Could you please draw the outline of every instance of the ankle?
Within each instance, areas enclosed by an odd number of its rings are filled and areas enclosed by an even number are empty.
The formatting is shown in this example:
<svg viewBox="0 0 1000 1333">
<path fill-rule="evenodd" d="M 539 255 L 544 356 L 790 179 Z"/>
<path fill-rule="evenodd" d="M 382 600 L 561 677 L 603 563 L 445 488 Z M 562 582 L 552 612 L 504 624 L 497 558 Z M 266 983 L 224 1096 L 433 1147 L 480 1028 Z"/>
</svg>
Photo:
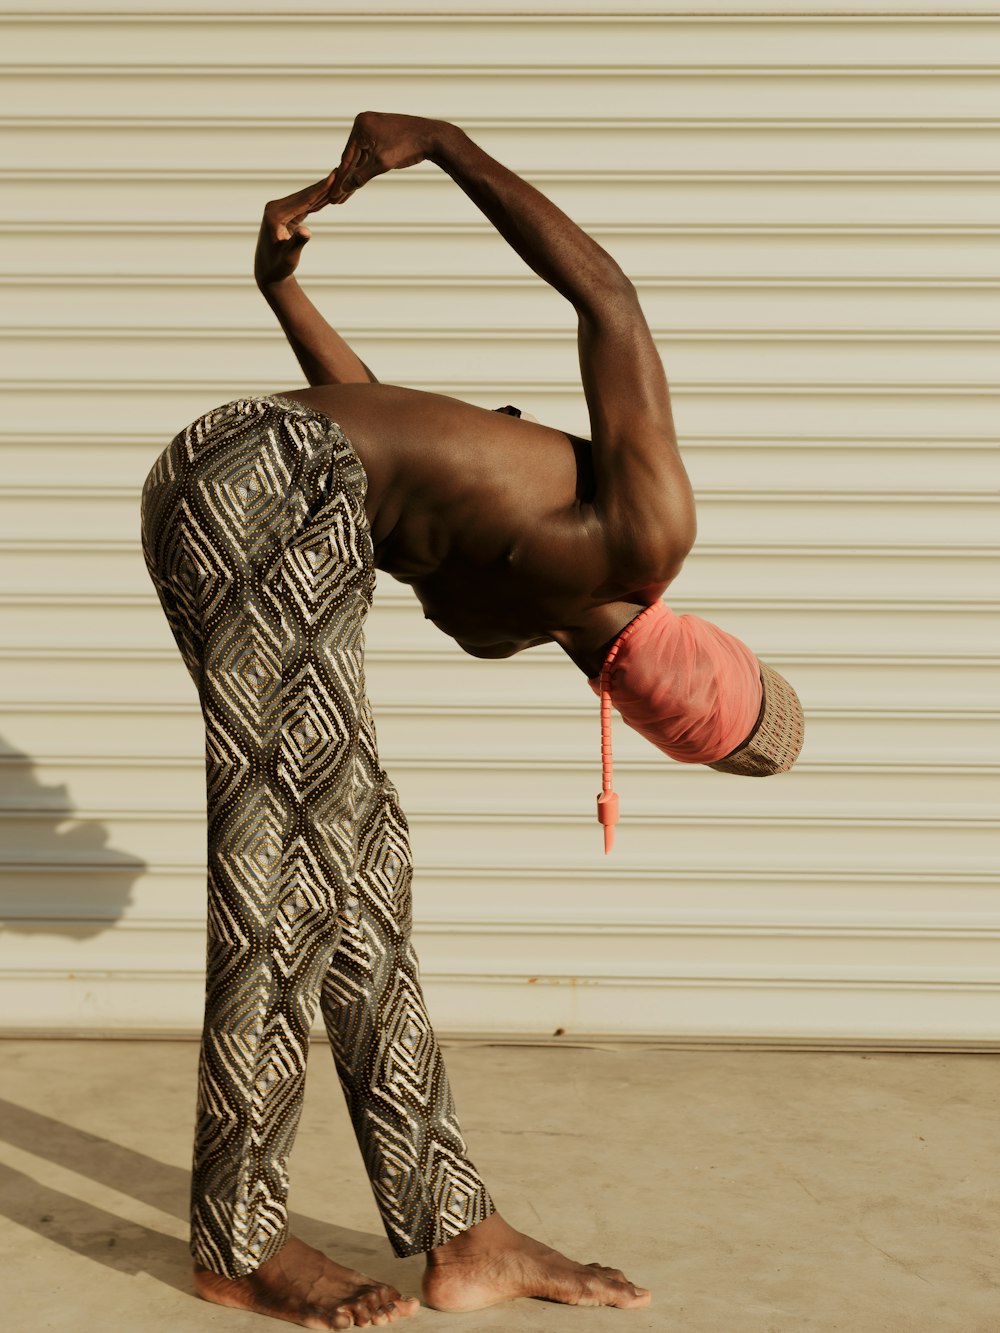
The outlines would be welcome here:
<svg viewBox="0 0 1000 1333">
<path fill-rule="evenodd" d="M 496 1211 L 486 1218 L 426 1253 L 427 1267 L 432 1267 L 503 1248 L 518 1234 Z"/>
</svg>

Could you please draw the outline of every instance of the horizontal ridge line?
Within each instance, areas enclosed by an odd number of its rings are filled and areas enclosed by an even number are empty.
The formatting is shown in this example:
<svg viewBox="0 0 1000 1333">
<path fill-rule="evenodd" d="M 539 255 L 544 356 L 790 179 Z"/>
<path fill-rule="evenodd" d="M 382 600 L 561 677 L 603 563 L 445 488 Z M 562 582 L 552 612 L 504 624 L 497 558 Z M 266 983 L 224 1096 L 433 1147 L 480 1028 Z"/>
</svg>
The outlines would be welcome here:
<svg viewBox="0 0 1000 1333">
<path fill-rule="evenodd" d="M 1000 227 L 991 223 L 846 223 L 808 222 L 786 223 L 750 222 L 725 224 L 717 222 L 632 222 L 608 219 L 580 223 L 587 231 L 605 235 L 637 236 L 712 235 L 743 237 L 748 235 L 859 236 L 939 235 L 947 237 L 971 235 L 997 236 Z M 28 225 L 34 235 L 137 235 L 248 236 L 258 234 L 258 221 L 222 221 L 199 224 L 178 220 L 125 220 L 120 218 L 75 220 L 0 220 L 0 234 L 22 235 Z M 402 223 L 390 221 L 353 222 L 348 220 L 337 229 L 340 236 L 494 236 L 493 228 L 485 221 L 451 221 L 444 219 Z M 544 288 L 539 279 L 517 273 L 510 279 Z M 252 277 L 233 276 L 251 286 Z M 339 275 L 330 274 L 325 281 L 339 282 Z M 211 284 L 213 276 L 194 275 Z M 95 275 L 86 272 L 78 276 L 92 280 Z M 507 281 L 506 275 L 496 275 L 494 281 Z M 22 267 L 11 278 L 25 275 Z M 309 281 L 322 280 L 322 275 L 313 275 Z M 894 281 L 877 277 L 874 282 Z M 396 282 L 395 274 L 385 281 Z"/>
<path fill-rule="evenodd" d="M 588 758 L 555 758 L 548 756 L 528 756 L 522 759 L 455 757 L 448 756 L 429 759 L 392 755 L 386 762 L 393 771 L 406 772 L 420 771 L 449 772 L 481 771 L 486 773 L 527 772 L 589 773 L 593 771 L 593 760 Z M 993 777 L 1000 773 L 1000 764 L 958 760 L 922 761 L 849 761 L 799 760 L 796 767 L 804 773 L 844 775 L 855 777 L 860 774 L 899 776 L 928 776 Z M 169 755 L 86 754 L 0 754 L 0 766 L 10 769 L 56 767 L 160 768 L 201 772 L 204 766 L 204 754 L 192 752 L 189 756 Z M 622 772 L 641 774 L 648 771 L 662 777 L 664 764 L 654 757 L 649 759 L 620 758 L 615 761 Z M 393 707 L 382 705 L 378 712 L 393 713 Z M 916 718 L 921 716 L 919 710 L 910 710 Z M 809 716 L 815 716 L 817 710 L 809 710 Z"/>
<path fill-rule="evenodd" d="M 970 502 L 987 504 L 1000 501 L 1000 486 L 995 490 L 902 489 L 826 490 L 798 488 L 753 488 L 737 489 L 704 485 L 694 488 L 695 497 L 722 503 L 734 502 L 819 503 L 849 504 L 864 503 L 908 504 L 913 503 L 945 504 Z M 80 485 L 17 483 L 0 483 L 0 498 L 44 498 L 89 500 L 98 499 L 138 499 L 142 488 L 142 481 L 130 485 Z M 973 544 L 977 548 L 1000 552 L 1000 545 Z M 783 549 L 799 545 L 789 542 Z M 939 549 L 954 549 L 949 544 Z M 68 542 L 73 539 L 55 539 Z"/>
<path fill-rule="evenodd" d="M 813 867 L 717 868 L 673 863 L 669 865 L 631 866 L 619 867 L 615 873 L 625 879 L 686 879 L 703 880 L 722 879 L 739 882 L 794 883 L 800 880 L 823 883 L 849 882 L 899 884 L 939 884 L 942 879 L 963 883 L 995 885 L 996 877 L 993 871 L 942 870 L 938 871 L 914 870 L 856 869 L 848 867 L 833 871 Z M 602 867 L 584 866 L 570 867 L 546 866 L 530 863 L 495 866 L 482 863 L 432 863 L 425 860 L 421 864 L 422 873 L 444 879 L 508 879 L 528 875 L 542 879 L 588 878 L 603 881 L 606 873 Z M 155 877 L 178 874 L 204 873 L 205 862 L 170 862 L 159 860 L 154 863 L 89 858 L 74 860 L 73 867 L 76 872 L 101 873 L 116 869 L 130 872 L 142 866 L 145 874 Z M 0 863 L 0 868 L 28 872 L 61 870 L 66 863 L 57 861 L 17 861 L 9 859 Z"/>
<path fill-rule="evenodd" d="M 952 170 L 938 171 L 845 171 L 834 169 L 818 172 L 801 172 L 768 170 L 674 169 L 540 167 L 527 169 L 523 175 L 530 180 L 589 183 L 594 180 L 609 180 L 619 182 L 711 182 L 719 180 L 748 181 L 766 180 L 791 184 L 827 179 L 841 183 L 854 181 L 866 184 L 938 180 L 998 183 L 996 172 Z M 42 168 L 19 166 L 0 166 L 0 180 L 50 181 L 54 180 L 112 180 L 132 183 L 138 181 L 241 182 L 273 185 L 278 182 L 299 183 L 302 174 L 279 169 L 273 172 L 245 168 L 151 167 L 119 168 L 107 166 Z M 409 189 L 418 186 L 451 184 L 448 178 L 417 169 L 410 174 L 391 179 L 391 188 Z"/>
<path fill-rule="evenodd" d="M 865 975 L 776 973 L 756 976 L 740 973 L 703 971 L 680 973 L 590 973 L 586 979 L 589 988 L 674 989 L 696 987 L 700 998 L 706 989 L 808 992 L 824 990 L 921 994 L 989 993 L 1000 988 L 1000 980 L 992 976 L 951 978 L 936 974 L 921 976 L 916 970 L 903 977 L 886 977 L 874 972 Z M 844 1050 L 977 1052 L 987 1051 L 995 1055 L 998 1042 L 980 1036 L 936 1039 L 923 1037 L 848 1037 L 841 1043 L 819 1045 L 809 1036 L 761 1040 L 751 1035 L 668 1038 L 630 1029 L 625 1035 L 597 1034 L 586 1044 L 645 1043 L 664 1049 Z M 89 968 L 75 965 L 71 974 L 64 967 L 6 968 L 0 982 L 15 986 L 42 981 L 48 987 L 75 983 L 88 988 L 88 994 L 101 994 L 101 987 L 121 986 L 178 984 L 193 994 L 204 981 L 204 965 L 190 968 Z M 0 1035 L 11 1034 L 21 1039 L 45 1040 L 53 1028 L 59 1036 L 86 1039 L 94 1033 L 102 1039 L 133 1038 L 133 1028 L 122 1025 L 119 1017 L 92 1028 L 51 1022 L 34 1029 L 22 1025 L 0 1028 Z M 424 985 L 525 987 L 529 972 L 460 972 L 420 966 Z M 140 1027 L 140 1039 L 197 1040 L 201 1032 L 201 1017 L 163 1029 Z M 575 985 L 578 977 L 552 971 L 536 973 L 538 983 L 545 987 Z M 518 1027 L 512 1040 L 504 1044 L 541 1044 L 536 1030 Z M 580 1045 L 571 1036 L 559 1041 L 541 1041 L 546 1045 Z M 442 1039 L 463 1042 L 467 1034 L 460 1029 Z M 325 1043 L 321 1030 L 317 1027 L 309 1039 Z M 487 1033 L 485 1038 L 495 1045 L 496 1033 Z"/>
<path fill-rule="evenodd" d="M 852 924 L 838 921 L 755 921 L 751 919 L 693 920 L 616 915 L 613 922 L 575 917 L 569 924 L 564 918 L 519 916 L 516 920 L 435 915 L 422 911 L 413 928 L 419 934 L 551 935 L 588 937 L 597 934 L 655 936 L 761 938 L 872 939 L 885 940 L 924 939 L 1000 939 L 1000 917 L 975 921 L 971 924 L 906 921 L 896 924 L 891 921 Z M 205 931 L 204 915 L 170 916 L 133 912 L 124 914 L 100 913 L 69 915 L 58 911 L 26 913 L 6 911 L 5 920 L 11 930 L 50 925 L 88 927 L 100 922 L 130 931 L 171 929 Z"/>
<path fill-rule="evenodd" d="M 498 116 L 482 115 L 463 117 L 463 126 L 475 130 L 619 131 L 624 130 L 654 131 L 671 129 L 745 131 L 759 129 L 795 131 L 884 129 L 902 131 L 994 130 L 1000 123 L 1000 117 L 780 117 L 682 117 L 618 117 Z M 294 130 L 302 131 L 302 116 L 118 116 L 0 115 L 0 129 L 114 129 L 120 132 L 159 129 Z M 309 116 L 310 129 L 350 130 L 354 117 Z"/>
<path fill-rule="evenodd" d="M 797 811 L 740 813 L 684 811 L 676 814 L 631 811 L 627 821 L 634 826 L 660 826 L 793 827 L 800 826 L 831 827 L 992 829 L 998 827 L 996 815 L 934 815 L 920 814 L 885 816 L 848 813 L 819 815 L 806 806 Z M 589 827 L 596 822 L 592 814 L 556 808 L 546 812 L 519 809 L 513 806 L 500 811 L 493 805 L 477 809 L 418 807 L 410 801 L 406 816 L 415 822 L 502 825 L 543 825 L 555 823 Z M 69 819 L 79 822 L 118 820 L 124 822 L 174 823 L 188 821 L 205 823 L 204 807 L 165 807 L 161 805 L 155 809 L 138 807 L 75 808 L 65 810 L 43 807 L 0 807 L 0 822 L 7 819 Z"/>
<path fill-rule="evenodd" d="M 828 611 L 837 609 L 854 610 L 887 610 L 968 613 L 1000 609 L 1000 600 L 994 598 L 956 599 L 911 597 L 851 598 L 809 598 L 797 595 L 788 597 L 721 598 L 714 596 L 671 597 L 671 606 L 681 607 L 689 605 L 718 610 L 805 610 Z M 148 593 L 94 593 L 90 591 L 47 593 L 0 591 L 0 602 L 8 604 L 85 605 L 158 606 L 154 590 L 151 586 Z M 413 616 L 418 617 L 416 598 L 382 588 L 375 598 L 379 606 L 413 607 Z M 138 554 L 140 544 L 136 541 L 135 548 Z"/>
<path fill-rule="evenodd" d="M 545 63 L 519 64 L 515 67 L 456 61 L 441 64 L 390 62 L 351 65 L 348 72 L 351 78 L 406 77 L 415 79 L 466 77 L 499 78 L 624 78 L 669 77 L 673 79 L 717 77 L 734 78 L 845 78 L 853 80 L 888 78 L 895 80 L 914 78 L 952 79 L 1000 75 L 1000 65 L 995 63 L 931 64 L 830 64 L 803 62 L 779 64 L 699 63 Z M 66 62 L 0 62 L 0 76 L 140 77 L 331 78 L 329 64 L 243 62 L 236 64 L 157 62 L 136 63 L 92 61 L 88 63 Z"/>
<path fill-rule="evenodd" d="M 756 436 L 748 432 L 731 435 L 690 431 L 684 431 L 684 448 L 711 449 L 730 449 L 737 446 L 748 454 L 760 449 L 808 451 L 812 445 L 869 452 L 874 449 L 949 448 L 980 450 L 998 448 L 1000 440 L 996 435 L 884 435 L 860 437 L 831 436 L 799 432 L 783 435 L 773 432 Z M 30 431 L 13 431 L 0 429 L 0 447 L 29 442 L 32 447 L 72 444 L 106 444 L 115 447 L 150 447 L 163 443 L 163 433 L 137 432 L 133 433 L 87 432 L 46 433 Z"/>
<path fill-rule="evenodd" d="M 940 328 L 926 331 L 900 327 L 858 328 L 737 327 L 733 326 L 697 327 L 650 325 L 650 330 L 655 340 L 682 339 L 693 344 L 731 341 L 744 344 L 794 342 L 804 344 L 825 342 L 850 344 L 907 343 L 934 345 L 954 342 L 992 344 L 1000 340 L 1000 326 L 994 329 Z M 283 331 L 262 323 L 259 327 L 174 325 L 19 325 L 0 323 L 0 337 L 26 342 L 59 338 L 92 341 L 120 338 L 136 341 L 188 342 L 198 340 L 283 342 Z M 355 340 L 417 342 L 460 340 L 465 343 L 573 343 L 577 335 L 574 329 L 557 326 L 495 327 L 487 329 L 479 325 L 427 325 L 363 326 L 346 324 L 340 329 L 344 337 Z"/>
<path fill-rule="evenodd" d="M 959 543 L 918 545 L 894 543 L 841 546 L 803 542 L 774 543 L 724 542 L 699 541 L 693 549 L 694 558 L 700 555 L 748 555 L 783 558 L 795 555 L 810 555 L 835 559 L 852 558 L 960 558 L 970 556 L 992 556 L 1000 554 L 1000 545 L 989 543 Z M 138 544 L 137 538 L 44 537 L 27 536 L 0 538 L 0 552 L 21 550 L 38 551 L 49 549 L 57 551 L 136 551 Z M 15 589 L 0 589 L 0 599 L 9 600 L 20 597 L 61 598 L 71 595 L 62 593 L 18 593 Z M 994 492 L 988 493 L 978 498 L 993 500 L 998 498 Z M 381 596 L 406 596 L 381 589 Z M 760 498 L 760 493 L 749 491 L 744 493 L 755 499 Z M 42 487 L 37 487 L 38 494 L 47 494 Z M 140 486 L 131 492 L 138 497 Z"/>
<path fill-rule="evenodd" d="M 858 654 L 802 651 L 798 652 L 774 652 L 765 654 L 770 662 L 810 666 L 891 666 L 897 670 L 909 666 L 982 667 L 1000 663 L 1000 654 Z M 84 646 L 73 648 L 0 648 L 0 659 L 15 660 L 26 657 L 78 657 L 89 654 L 98 659 L 120 656 L 124 659 L 179 661 L 174 647 L 150 648 L 113 646 L 104 647 Z M 416 663 L 439 659 L 449 649 L 379 649 L 368 647 L 365 658 L 372 660 Z M 80 703 L 83 709 L 103 708 L 124 711 L 140 708 L 162 711 L 193 708 L 194 704 L 159 705 L 153 701 L 132 703 Z M 534 655 L 531 661 L 563 664 L 564 659 L 556 654 Z M 48 704 L 42 702 L 41 707 L 61 707 L 60 703 Z M 10 599 L 0 597 L 0 606 Z"/>
<path fill-rule="evenodd" d="M 749 278 L 744 276 L 637 275 L 633 280 L 637 288 L 740 290 L 860 290 L 992 290 L 1000 286 L 1000 277 L 868 277 L 848 275 L 842 278 L 815 276 L 790 278 L 782 273 Z M 17 273 L 0 273 L 0 282 L 13 287 L 54 286 L 103 287 L 133 287 L 137 284 L 168 287 L 187 284 L 203 289 L 212 287 L 250 289 L 250 279 L 242 274 L 218 275 L 144 273 L 122 274 L 26 273 L 22 270 Z M 441 274 L 415 275 L 354 274 L 342 278 L 336 275 L 311 275 L 311 288 L 373 287 L 404 288 L 476 287 L 545 290 L 533 276 L 472 274 L 458 276 Z M 10 231 L 23 230 L 25 223 L 10 224 Z"/>
<path fill-rule="evenodd" d="M 717 395 L 744 394 L 759 396 L 770 394 L 781 396 L 855 393 L 862 395 L 905 393 L 913 397 L 974 395 L 993 396 L 1000 394 L 1000 382 L 987 380 L 968 381 L 886 380 L 857 381 L 832 379 L 827 381 L 697 380 L 671 378 L 671 391 L 676 394 L 707 392 Z M 125 393 L 216 392 L 229 394 L 229 398 L 263 396 L 273 392 L 272 388 L 236 390 L 232 384 L 222 388 L 218 379 L 105 380 L 87 379 L 76 380 L 32 379 L 17 377 L 0 379 L 0 393 Z M 412 379 L 409 387 L 419 386 L 439 392 L 455 392 L 492 394 L 509 392 L 509 378 L 481 381 Z M 523 393 L 570 391 L 582 397 L 582 391 L 576 378 L 536 379 L 518 378 Z"/>
<path fill-rule="evenodd" d="M 400 717 L 506 717 L 530 719 L 536 716 L 569 718 L 592 714 L 594 707 L 593 700 L 582 697 L 573 703 L 531 702 L 510 703 L 497 700 L 430 700 L 379 703 L 379 714 Z M 816 720 L 903 721 L 907 720 L 972 721 L 1000 721 L 1000 707 L 965 707 L 943 708 L 939 705 L 892 707 L 853 707 L 810 705 L 803 710 L 808 718 Z M 401 756 L 397 754 L 394 762 L 422 766 L 450 765 L 518 768 L 522 760 L 517 758 L 461 756 L 436 756 L 430 760 L 420 756 Z M 529 757 L 529 763 L 584 764 L 590 767 L 590 760 L 547 755 Z M 963 762 L 947 760 L 944 765 L 964 767 Z M 0 750 L 0 762 L 9 761 L 10 757 Z M 650 764 L 658 765 L 660 761 L 651 758 Z"/>
<path fill-rule="evenodd" d="M 740 24 L 751 27 L 885 24 L 888 19 L 896 27 L 980 26 L 995 17 L 995 10 L 968 9 L 955 14 L 942 14 L 939 9 L 895 11 L 858 12 L 856 6 L 849 11 L 792 12 L 762 8 L 751 12 L 731 11 L 692 14 L 689 8 L 667 13 L 638 7 L 608 10 L 521 9 L 514 11 L 485 9 L 477 13 L 464 8 L 426 3 L 416 12 L 392 8 L 325 11 L 194 10 L 161 8 L 144 13 L 109 10 L 72 11 L 58 10 L 8 10 L 0 15 L 0 23 L 73 21 L 83 26 L 109 26 L 113 24 L 255 24 L 261 26 L 295 23 L 343 24 L 352 22 L 438 24 L 534 26 L 570 19 L 575 24 L 598 28 L 625 23 L 636 26 Z"/>
</svg>

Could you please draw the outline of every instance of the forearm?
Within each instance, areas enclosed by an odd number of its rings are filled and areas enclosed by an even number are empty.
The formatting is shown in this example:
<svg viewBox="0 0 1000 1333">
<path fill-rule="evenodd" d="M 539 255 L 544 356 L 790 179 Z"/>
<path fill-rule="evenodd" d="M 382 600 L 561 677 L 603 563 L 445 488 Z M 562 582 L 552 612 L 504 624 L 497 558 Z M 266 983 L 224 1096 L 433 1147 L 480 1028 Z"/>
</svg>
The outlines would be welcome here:
<svg viewBox="0 0 1000 1333">
<path fill-rule="evenodd" d="M 604 309 L 614 298 L 626 298 L 635 291 L 614 259 L 542 193 L 486 153 L 455 125 L 443 124 L 430 159 L 440 166 L 479 208 L 511 246 L 537 274 L 569 300 L 581 315 Z"/>
<path fill-rule="evenodd" d="M 341 336 L 331 327 L 302 289 L 293 275 L 275 283 L 257 285 L 273 311 L 310 385 L 368 382 L 378 382 Z"/>
</svg>

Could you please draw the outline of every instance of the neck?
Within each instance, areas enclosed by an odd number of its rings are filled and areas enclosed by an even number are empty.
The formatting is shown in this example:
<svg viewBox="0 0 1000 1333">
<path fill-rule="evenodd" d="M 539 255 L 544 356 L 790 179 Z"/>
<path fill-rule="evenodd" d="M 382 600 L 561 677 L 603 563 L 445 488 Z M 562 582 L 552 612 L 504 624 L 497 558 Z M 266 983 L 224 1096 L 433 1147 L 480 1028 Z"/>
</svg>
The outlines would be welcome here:
<svg viewBox="0 0 1000 1333">
<path fill-rule="evenodd" d="M 589 680 L 599 675 L 605 658 L 614 640 L 624 627 L 645 608 L 643 603 L 615 602 L 596 607 L 572 625 L 550 632 L 550 638 L 557 643 Z"/>
</svg>

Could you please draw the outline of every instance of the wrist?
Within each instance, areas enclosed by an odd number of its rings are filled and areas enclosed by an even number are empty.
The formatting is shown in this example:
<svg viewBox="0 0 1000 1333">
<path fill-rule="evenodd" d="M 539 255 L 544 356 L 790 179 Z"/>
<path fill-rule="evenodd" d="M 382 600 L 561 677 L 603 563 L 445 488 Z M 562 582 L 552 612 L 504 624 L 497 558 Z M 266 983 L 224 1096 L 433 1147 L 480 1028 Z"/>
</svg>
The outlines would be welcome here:
<svg viewBox="0 0 1000 1333">
<path fill-rule="evenodd" d="M 459 149 L 462 141 L 469 137 L 458 126 L 446 121 L 436 121 L 431 138 L 431 145 L 425 159 L 443 167 L 446 163 L 452 160 Z"/>
<path fill-rule="evenodd" d="M 264 297 L 269 300 L 273 298 L 278 299 L 283 295 L 298 287 L 296 275 L 292 273 L 280 278 L 255 277 L 256 284 Z"/>
</svg>

